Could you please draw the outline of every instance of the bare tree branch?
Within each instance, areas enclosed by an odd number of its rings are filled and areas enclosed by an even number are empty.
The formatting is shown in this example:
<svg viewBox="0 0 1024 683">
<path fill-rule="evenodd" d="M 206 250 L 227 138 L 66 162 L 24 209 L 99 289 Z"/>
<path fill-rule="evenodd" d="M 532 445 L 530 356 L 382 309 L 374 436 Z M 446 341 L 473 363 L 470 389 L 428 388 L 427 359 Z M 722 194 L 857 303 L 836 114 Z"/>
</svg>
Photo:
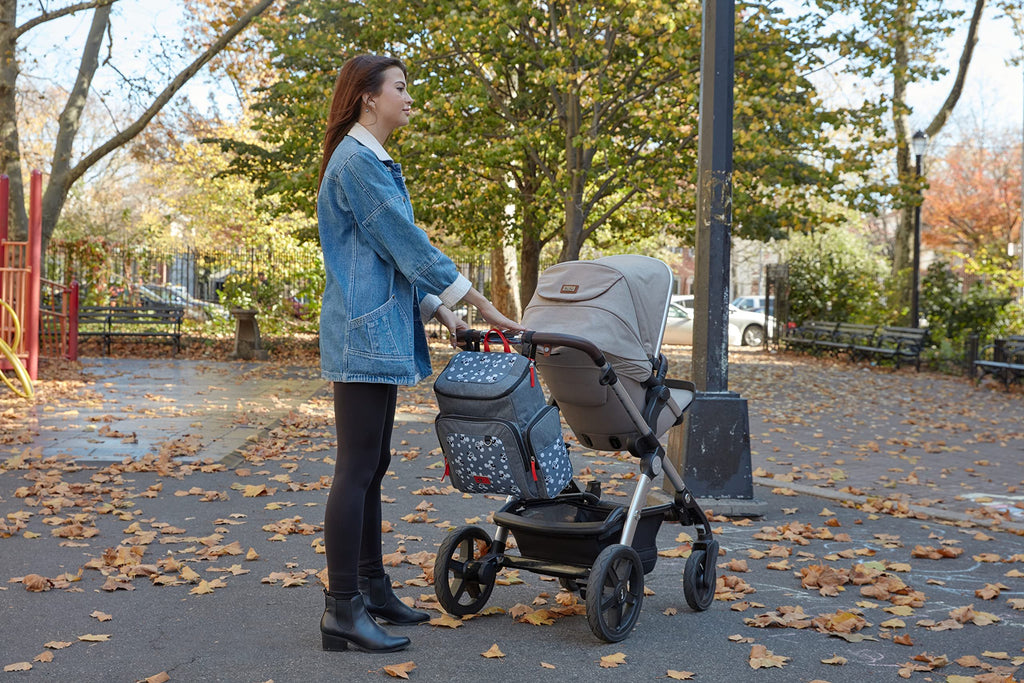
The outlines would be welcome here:
<svg viewBox="0 0 1024 683">
<path fill-rule="evenodd" d="M 978 30 L 986 0 L 976 0 L 974 9 L 965 43 L 959 61 L 957 76 L 947 98 L 926 130 L 929 137 L 934 137 L 942 128 L 950 115 L 962 92 L 968 67 L 972 59 L 973 50 L 978 40 Z"/>
<path fill-rule="evenodd" d="M 70 170 L 66 182 L 67 188 L 80 177 L 96 162 L 111 152 L 125 144 L 139 134 L 146 126 L 190 79 L 258 16 L 271 6 L 277 0 L 260 0 L 234 23 L 225 33 L 187 67 L 181 71 L 161 93 L 157 96 L 149 107 L 131 124 L 87 155 Z"/>
<path fill-rule="evenodd" d="M 41 14 L 15 29 L 15 39 L 36 27 L 44 23 L 82 10 L 98 8 L 112 5 L 120 0 L 87 0 L 50 12 L 48 12 L 41 7 Z"/>
</svg>

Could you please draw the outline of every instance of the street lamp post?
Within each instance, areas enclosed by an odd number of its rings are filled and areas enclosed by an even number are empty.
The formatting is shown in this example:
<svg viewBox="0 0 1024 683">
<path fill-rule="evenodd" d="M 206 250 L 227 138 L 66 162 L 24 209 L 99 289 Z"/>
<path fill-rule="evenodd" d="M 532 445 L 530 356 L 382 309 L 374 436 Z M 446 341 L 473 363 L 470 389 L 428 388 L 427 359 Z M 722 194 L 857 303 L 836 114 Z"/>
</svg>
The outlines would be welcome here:
<svg viewBox="0 0 1024 683">
<path fill-rule="evenodd" d="M 918 328 L 920 319 L 919 309 L 920 248 L 921 240 L 921 221 L 922 189 L 919 184 L 922 174 L 922 159 L 927 145 L 928 137 L 923 131 L 917 130 L 912 137 L 912 147 L 915 157 L 915 178 L 918 183 L 918 190 L 919 198 L 915 206 L 913 248 L 912 271 L 911 310 L 911 327 Z"/>
</svg>

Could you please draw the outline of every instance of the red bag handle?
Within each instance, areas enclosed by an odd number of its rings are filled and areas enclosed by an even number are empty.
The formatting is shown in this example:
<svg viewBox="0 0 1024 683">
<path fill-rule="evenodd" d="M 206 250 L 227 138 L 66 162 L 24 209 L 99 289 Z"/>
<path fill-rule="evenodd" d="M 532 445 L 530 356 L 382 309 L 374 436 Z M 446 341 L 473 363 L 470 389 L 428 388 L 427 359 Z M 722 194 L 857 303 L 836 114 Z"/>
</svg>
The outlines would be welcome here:
<svg viewBox="0 0 1024 683">
<path fill-rule="evenodd" d="M 483 347 L 485 352 L 490 352 L 489 337 L 492 332 L 497 334 L 503 343 L 505 353 L 511 353 L 511 346 L 504 334 L 497 328 L 492 328 L 486 332 L 483 339 Z"/>
</svg>

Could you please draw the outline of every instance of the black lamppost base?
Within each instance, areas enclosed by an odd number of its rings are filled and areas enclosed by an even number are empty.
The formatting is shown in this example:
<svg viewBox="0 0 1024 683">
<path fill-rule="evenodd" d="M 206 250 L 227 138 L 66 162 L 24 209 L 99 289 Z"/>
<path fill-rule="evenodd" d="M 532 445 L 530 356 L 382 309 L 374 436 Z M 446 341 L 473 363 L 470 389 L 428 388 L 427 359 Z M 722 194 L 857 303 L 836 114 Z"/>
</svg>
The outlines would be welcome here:
<svg viewBox="0 0 1024 683">
<path fill-rule="evenodd" d="M 684 423 L 670 434 L 669 457 L 681 455 L 681 462 L 676 463 L 688 489 L 706 509 L 711 509 L 713 513 L 733 517 L 759 517 L 765 514 L 767 507 L 765 503 L 754 498 L 752 476 L 748 409 L 746 400 L 734 392 L 698 392 L 686 415 Z M 681 439 L 682 443 L 671 443 Z"/>
</svg>

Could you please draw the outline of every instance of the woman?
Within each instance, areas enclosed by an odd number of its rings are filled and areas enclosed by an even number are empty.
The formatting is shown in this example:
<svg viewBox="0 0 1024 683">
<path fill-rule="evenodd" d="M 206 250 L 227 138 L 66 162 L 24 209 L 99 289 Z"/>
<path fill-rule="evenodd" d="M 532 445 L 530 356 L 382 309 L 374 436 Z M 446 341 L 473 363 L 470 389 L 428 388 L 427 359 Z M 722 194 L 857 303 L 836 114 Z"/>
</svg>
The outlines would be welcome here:
<svg viewBox="0 0 1024 683">
<path fill-rule="evenodd" d="M 488 325 L 505 329 L 524 329 L 501 313 L 461 275 L 450 259 L 431 245 L 425 232 L 417 227 L 400 168 L 382 147 L 394 130 L 407 124 L 412 110 L 403 63 L 395 59 L 366 55 L 351 59 L 343 67 L 336 82 L 328 120 L 318 192 L 318 222 L 327 276 L 320 319 L 321 377 L 333 381 L 338 453 L 324 524 L 329 588 L 325 593 L 326 608 L 320 624 L 324 650 L 344 650 L 351 644 L 367 651 L 392 652 L 407 647 L 409 638 L 391 635 L 375 621 L 377 617 L 393 624 L 417 624 L 430 616 L 407 606 L 396 597 L 382 565 L 380 484 L 390 462 L 390 444 L 398 385 L 412 385 L 432 373 L 423 321 L 435 317 L 453 333 L 466 325 L 451 310 L 462 300 L 477 307 Z"/>
</svg>

